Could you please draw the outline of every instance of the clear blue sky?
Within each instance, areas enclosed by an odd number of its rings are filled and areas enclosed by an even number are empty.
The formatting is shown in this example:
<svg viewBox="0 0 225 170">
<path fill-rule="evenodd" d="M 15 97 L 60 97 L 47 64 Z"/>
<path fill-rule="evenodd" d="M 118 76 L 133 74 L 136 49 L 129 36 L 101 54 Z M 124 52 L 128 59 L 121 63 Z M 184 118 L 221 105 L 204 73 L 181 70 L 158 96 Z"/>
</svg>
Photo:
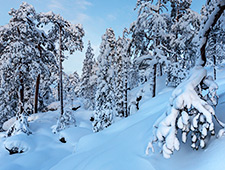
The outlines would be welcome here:
<svg viewBox="0 0 225 170">
<path fill-rule="evenodd" d="M 136 0 L 26 0 L 29 4 L 33 5 L 37 12 L 45 12 L 52 11 L 60 14 L 66 19 L 74 23 L 80 23 L 83 25 L 85 32 L 84 43 L 85 49 L 81 52 L 76 52 L 66 61 L 64 61 L 64 68 L 67 73 L 71 73 L 74 71 L 78 71 L 79 74 L 81 74 L 82 65 L 87 44 L 88 40 L 90 40 L 96 56 L 97 58 L 98 52 L 98 48 L 101 42 L 101 37 L 105 32 L 106 28 L 112 27 L 117 37 L 122 34 L 123 28 L 125 27 L 129 28 L 130 24 L 136 19 L 137 13 L 134 9 L 136 4 Z M 4 25 L 8 23 L 10 17 L 8 14 L 11 8 L 18 9 L 20 4 L 24 1 L 18 0 L 0 0 L 0 25 Z M 200 11 L 201 7 L 205 2 L 207 0 L 192 0 L 192 9 L 198 12 Z"/>
</svg>

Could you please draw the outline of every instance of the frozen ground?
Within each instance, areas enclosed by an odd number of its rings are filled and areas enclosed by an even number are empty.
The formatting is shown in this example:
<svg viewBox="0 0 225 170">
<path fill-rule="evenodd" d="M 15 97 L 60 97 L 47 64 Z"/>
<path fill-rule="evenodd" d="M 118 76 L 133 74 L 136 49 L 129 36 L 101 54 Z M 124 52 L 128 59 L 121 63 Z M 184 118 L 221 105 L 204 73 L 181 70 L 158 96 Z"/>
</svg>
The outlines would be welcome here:
<svg viewBox="0 0 225 170">
<path fill-rule="evenodd" d="M 91 123 L 89 120 L 92 112 L 81 109 L 75 112 L 77 120 L 77 126 L 66 130 L 60 134 L 66 138 L 67 143 L 61 143 L 59 140 L 59 135 L 51 133 L 51 126 L 55 124 L 59 115 L 58 111 L 53 111 L 44 113 L 40 113 L 31 117 L 29 123 L 32 134 L 28 136 L 21 134 L 10 139 L 5 140 L 4 133 L 0 133 L 0 169 L 17 170 L 23 169 L 30 170 L 50 169 L 59 170 L 65 169 L 66 170 L 125 170 L 176 170 L 180 169 L 187 170 L 199 170 L 214 169 L 216 170 L 225 169 L 225 137 L 218 138 L 212 137 L 204 150 L 200 149 L 197 151 L 192 150 L 188 141 L 186 144 L 181 144 L 180 150 L 172 155 L 170 159 L 163 158 L 156 146 L 156 152 L 149 155 L 145 154 L 146 147 L 152 135 L 152 127 L 154 122 L 166 109 L 169 98 L 172 92 L 172 88 L 163 88 L 160 86 L 157 97 L 150 99 L 145 97 L 141 104 L 140 110 L 136 113 L 125 119 L 119 120 L 108 128 L 98 133 L 92 133 L 91 128 Z M 224 70 L 219 70 L 219 74 L 217 82 L 219 86 L 218 94 L 220 95 L 219 104 L 216 109 L 216 113 L 221 120 L 225 123 L 225 77 Z M 24 147 L 26 152 L 19 154 L 9 155 L 7 150 L 4 148 L 5 144 L 9 145 L 13 142 Z M 220 127 L 216 123 L 216 134 Z M 163 80 L 158 79 L 161 83 Z"/>
</svg>

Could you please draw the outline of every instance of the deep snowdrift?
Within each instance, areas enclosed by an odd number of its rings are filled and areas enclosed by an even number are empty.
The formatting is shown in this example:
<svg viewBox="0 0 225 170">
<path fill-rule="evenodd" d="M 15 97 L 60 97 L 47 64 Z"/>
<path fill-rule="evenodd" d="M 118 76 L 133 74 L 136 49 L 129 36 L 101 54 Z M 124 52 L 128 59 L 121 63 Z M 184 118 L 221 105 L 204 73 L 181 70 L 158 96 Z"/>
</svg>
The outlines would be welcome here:
<svg viewBox="0 0 225 170">
<path fill-rule="evenodd" d="M 204 150 L 193 151 L 190 146 L 190 142 L 181 145 L 179 151 L 174 153 L 170 159 L 164 159 L 155 145 L 156 152 L 149 155 L 145 155 L 145 151 L 152 134 L 152 127 L 155 121 L 167 108 L 172 89 L 167 88 L 162 90 L 154 99 L 147 99 L 141 103 L 140 110 L 136 113 L 125 119 L 119 120 L 108 128 L 98 133 L 91 132 L 91 122 L 89 121 L 92 112 L 81 109 L 74 113 L 77 119 L 77 126 L 66 130 L 60 134 L 53 134 L 50 129 L 56 122 L 59 115 L 58 111 L 35 114 L 29 123 L 32 134 L 26 137 L 18 135 L 9 141 L 3 137 L 4 133 L 0 133 L 0 169 L 30 169 L 34 170 L 45 169 L 64 169 L 68 170 L 72 169 L 79 170 L 126 170 L 148 170 L 155 169 L 159 170 L 194 169 L 225 169 L 225 163 L 224 159 L 225 155 L 225 137 L 218 138 L 212 136 Z M 224 71 L 217 72 L 219 76 L 217 82 L 219 86 L 218 94 L 220 98 L 219 103 L 216 109 L 216 114 L 221 120 L 225 122 L 225 78 Z M 9 155 L 8 151 L 4 148 L 5 144 L 9 144 L 10 141 L 21 141 L 24 139 L 23 145 L 26 149 L 24 153 L 19 154 Z M 65 136 L 67 143 L 62 143 L 58 140 L 60 136 Z M 220 127 L 215 123 L 216 134 Z"/>
</svg>

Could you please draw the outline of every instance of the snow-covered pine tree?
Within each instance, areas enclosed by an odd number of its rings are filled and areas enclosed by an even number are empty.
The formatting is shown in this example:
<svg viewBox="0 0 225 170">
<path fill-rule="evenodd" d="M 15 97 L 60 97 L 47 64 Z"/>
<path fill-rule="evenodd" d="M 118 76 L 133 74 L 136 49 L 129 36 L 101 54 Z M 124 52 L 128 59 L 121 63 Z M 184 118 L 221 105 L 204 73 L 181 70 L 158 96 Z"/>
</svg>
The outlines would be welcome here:
<svg viewBox="0 0 225 170">
<path fill-rule="evenodd" d="M 36 24 L 37 20 L 37 15 L 34 8 L 30 5 L 24 2 L 20 6 L 18 10 L 12 8 L 8 15 L 12 16 L 12 17 L 7 25 L 1 27 L 0 32 L 0 40 L 2 45 L 1 56 L 1 88 L 5 90 L 2 91 L 1 111 L 3 119 L 0 120 L 5 120 L 15 115 L 16 113 L 21 114 L 18 110 L 19 97 L 18 92 L 22 86 L 24 90 L 21 102 L 22 110 L 28 114 L 33 113 L 34 92 L 34 88 L 37 76 L 39 74 L 44 77 L 50 74 L 49 69 L 52 63 L 54 66 L 55 62 L 54 57 L 51 52 L 46 51 L 48 43 L 45 33 L 37 28 Z"/>
<path fill-rule="evenodd" d="M 131 66 L 131 58 L 130 53 L 131 41 L 128 37 L 128 33 L 129 33 L 127 29 L 125 28 L 123 32 L 123 38 L 122 36 L 123 44 L 123 50 L 121 51 L 122 53 L 122 63 L 123 69 L 122 67 L 123 83 L 123 112 L 124 112 L 123 116 L 125 117 L 129 116 L 128 103 L 128 99 L 129 81 L 129 77 Z"/>
<path fill-rule="evenodd" d="M 162 12 L 165 7 L 165 2 L 160 0 L 155 3 L 155 1 L 144 1 L 138 0 L 136 8 L 139 8 L 138 18 L 131 28 L 133 41 L 134 43 L 136 53 L 140 53 L 139 58 L 136 59 L 138 64 L 141 64 L 141 67 L 146 71 L 143 71 L 144 77 L 142 78 L 146 81 L 145 75 L 152 75 L 148 76 L 152 81 L 152 88 L 151 86 L 152 93 L 153 98 L 156 94 L 155 89 L 156 83 L 157 67 L 162 73 L 162 66 L 165 65 L 167 58 L 165 51 L 164 53 L 166 39 L 168 35 L 167 34 L 167 28 L 168 28 L 166 20 L 168 16 Z M 145 72 L 150 72 L 146 74 Z M 140 40 L 142 40 L 140 44 Z M 145 50 L 145 52 L 142 51 Z M 159 65 L 159 67 L 156 66 Z M 144 45 L 144 50 L 143 48 Z"/>
<path fill-rule="evenodd" d="M 59 48 L 58 50 L 59 70 L 59 75 L 60 93 L 60 97 L 61 115 L 63 115 L 63 91 L 62 72 L 62 63 L 65 58 L 63 54 L 63 52 L 68 52 L 71 54 L 75 52 L 76 50 L 80 50 L 80 52 L 83 48 L 83 44 L 82 39 L 84 35 L 84 31 L 81 24 L 77 24 L 75 25 L 66 20 L 61 16 L 53 13 L 54 12 L 48 12 L 46 13 L 40 13 L 38 16 L 38 25 L 40 25 L 45 24 L 45 25 L 49 24 L 52 26 L 48 33 L 48 36 L 53 42 L 58 43 Z"/>
<path fill-rule="evenodd" d="M 218 97 L 216 94 L 216 90 L 218 89 L 218 85 L 214 82 L 211 76 L 207 76 L 207 72 L 204 68 L 206 61 L 205 49 L 209 36 L 210 32 L 215 25 L 225 9 L 225 1 L 219 1 L 215 7 L 210 17 L 205 21 L 203 21 L 202 27 L 200 31 L 200 41 L 201 39 L 200 50 L 201 56 L 189 76 L 176 88 L 172 94 L 170 101 L 170 106 L 167 112 L 160 117 L 156 122 L 154 126 L 154 137 L 151 142 L 149 142 L 146 152 L 148 154 L 150 147 L 154 153 L 153 143 L 157 142 L 160 147 L 161 147 L 163 156 L 166 158 L 170 158 L 171 154 L 173 154 L 174 150 L 179 150 L 180 143 L 178 137 L 178 130 L 182 130 L 182 140 L 185 144 L 188 134 L 191 133 L 192 143 L 191 148 L 198 149 L 199 147 L 204 148 L 206 144 L 206 137 L 214 134 L 214 124 L 212 120 L 214 116 L 216 120 L 222 127 L 225 127 L 225 124 L 219 121 L 212 106 L 217 104 Z M 202 90 L 207 90 L 208 94 L 205 96 L 203 96 Z"/>
<path fill-rule="evenodd" d="M 216 78 L 216 68 L 221 64 L 224 62 L 225 46 L 225 41 L 223 37 L 225 36 L 224 21 L 225 17 L 223 13 L 222 17 L 221 17 L 213 28 L 209 35 L 209 38 L 208 43 L 206 47 L 207 59 L 207 65 L 209 65 L 213 66 L 214 70 L 214 81 Z M 203 17 L 204 21 L 205 20 L 210 16 L 214 9 L 216 4 L 217 4 L 218 0 L 210 0 L 212 1 L 208 1 L 206 5 L 202 7 L 201 13 Z"/>
<path fill-rule="evenodd" d="M 169 42 L 166 46 L 168 51 L 170 62 L 168 65 L 167 74 L 167 85 L 176 87 L 186 76 L 189 69 L 194 66 L 195 62 L 195 58 L 193 57 L 197 53 L 197 49 L 193 41 L 194 38 L 197 34 L 200 28 L 200 23 L 201 19 L 199 14 L 190 9 L 192 1 L 190 0 L 181 0 L 183 1 L 170 0 L 171 6 L 171 18 L 169 23 L 168 36 Z"/>
<path fill-rule="evenodd" d="M 48 32 L 48 36 L 51 41 L 58 45 L 58 51 L 59 69 L 58 74 L 59 72 L 59 86 L 60 94 L 59 92 L 60 98 L 60 108 L 61 116 L 58 121 L 57 125 L 53 130 L 54 132 L 62 130 L 63 125 L 62 127 L 60 124 L 65 124 L 62 121 L 66 120 L 66 117 L 68 116 L 63 114 L 64 110 L 63 105 L 63 83 L 62 76 L 63 72 L 62 63 L 65 58 L 66 57 L 62 54 L 65 52 L 70 52 L 68 53 L 73 54 L 76 50 L 80 50 L 80 52 L 83 48 L 83 43 L 82 39 L 84 35 L 84 31 L 81 24 L 77 24 L 75 25 L 66 20 L 61 16 L 53 13 L 54 12 L 48 12 L 46 13 L 40 13 L 38 16 L 38 25 L 45 25 L 50 24 L 51 28 Z M 71 111 L 71 115 L 72 117 L 72 113 Z M 67 113 L 69 113 L 68 110 Z"/>
<path fill-rule="evenodd" d="M 82 74 L 81 76 L 80 93 L 80 97 L 84 99 L 85 101 L 85 108 L 88 109 L 94 109 L 94 105 L 95 103 L 93 99 L 94 99 L 95 95 L 95 83 L 93 83 L 91 78 L 93 75 L 92 76 L 93 71 L 94 59 L 93 49 L 91 46 L 90 40 L 88 43 L 87 50 L 85 54 L 85 58 L 83 62 Z"/>
<path fill-rule="evenodd" d="M 72 87 L 70 91 L 71 93 L 71 98 L 73 95 L 73 98 L 77 97 L 76 98 L 79 96 L 80 82 L 80 78 L 79 74 L 75 71 L 75 72 L 69 75 L 69 80 L 71 84 L 71 88 Z"/>
<path fill-rule="evenodd" d="M 93 64 L 91 73 L 90 82 L 90 86 L 91 86 L 93 90 L 93 94 L 95 95 L 91 95 L 90 100 L 92 104 L 92 109 L 95 110 L 95 99 L 97 88 L 97 78 L 98 80 L 97 74 L 98 70 L 99 70 L 97 61 L 96 61 L 94 57 L 93 62 Z"/>
<path fill-rule="evenodd" d="M 123 40 L 120 36 L 116 42 L 116 53 L 115 58 L 116 62 L 115 73 L 115 103 L 116 109 L 115 107 L 116 112 L 116 116 L 124 117 L 124 109 L 123 105 L 124 105 L 123 97 L 124 93 L 123 94 L 124 82 L 123 70 L 124 62 L 123 64 L 124 50 L 124 45 L 125 45 Z"/>
<path fill-rule="evenodd" d="M 96 99 L 94 115 L 93 127 L 93 131 L 96 132 L 100 131 L 109 126 L 113 123 L 114 111 L 114 70 L 113 64 L 114 60 L 115 50 L 116 41 L 114 32 L 111 28 L 107 28 L 106 32 L 102 37 L 102 42 L 100 46 L 100 54 L 98 57 L 98 62 L 97 83 Z"/>
<path fill-rule="evenodd" d="M 63 78 L 64 94 L 64 99 L 69 101 L 71 104 L 72 109 L 73 107 L 73 103 L 74 99 L 78 97 L 80 80 L 78 73 L 76 71 L 72 74 L 67 75 L 66 73 L 63 74 Z"/>
</svg>

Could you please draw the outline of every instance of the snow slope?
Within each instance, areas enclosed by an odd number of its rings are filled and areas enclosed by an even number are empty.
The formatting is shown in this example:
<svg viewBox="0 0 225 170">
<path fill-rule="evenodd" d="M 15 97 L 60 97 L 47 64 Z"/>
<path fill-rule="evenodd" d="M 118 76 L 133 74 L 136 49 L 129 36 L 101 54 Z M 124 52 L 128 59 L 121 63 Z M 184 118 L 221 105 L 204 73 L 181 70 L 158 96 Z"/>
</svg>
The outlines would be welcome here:
<svg viewBox="0 0 225 170">
<path fill-rule="evenodd" d="M 92 133 L 90 120 L 91 112 L 81 109 L 75 113 L 77 120 L 77 126 L 66 130 L 60 134 L 66 138 L 67 143 L 62 143 L 58 141 L 59 135 L 51 133 L 51 126 L 55 124 L 59 115 L 58 111 L 42 113 L 37 114 L 30 123 L 30 128 L 34 134 L 27 137 L 22 137 L 25 141 L 28 148 L 27 152 L 20 154 L 9 155 L 4 146 L 5 138 L 0 137 L 0 169 L 6 170 L 17 169 L 36 170 L 40 169 L 67 170 L 155 170 L 175 170 L 182 169 L 186 170 L 217 169 L 225 169 L 225 137 L 218 138 L 212 137 L 204 150 L 193 151 L 190 146 L 190 142 L 181 145 L 180 150 L 172 155 L 170 159 L 166 159 L 160 154 L 157 146 L 155 146 L 156 152 L 149 155 L 145 154 L 146 147 L 152 135 L 152 126 L 155 121 L 166 109 L 172 89 L 163 89 L 154 99 L 147 99 L 141 103 L 140 110 L 136 113 L 127 118 L 118 121 L 108 128 L 98 133 Z M 218 93 L 220 97 L 219 104 L 216 109 L 218 117 L 225 123 L 225 77 L 224 70 L 220 70 L 218 80 L 219 89 Z M 216 123 L 216 134 L 220 127 Z M 18 136 L 15 140 L 20 140 Z M 0 136 L 4 136 L 1 132 Z"/>
</svg>

